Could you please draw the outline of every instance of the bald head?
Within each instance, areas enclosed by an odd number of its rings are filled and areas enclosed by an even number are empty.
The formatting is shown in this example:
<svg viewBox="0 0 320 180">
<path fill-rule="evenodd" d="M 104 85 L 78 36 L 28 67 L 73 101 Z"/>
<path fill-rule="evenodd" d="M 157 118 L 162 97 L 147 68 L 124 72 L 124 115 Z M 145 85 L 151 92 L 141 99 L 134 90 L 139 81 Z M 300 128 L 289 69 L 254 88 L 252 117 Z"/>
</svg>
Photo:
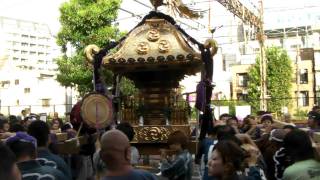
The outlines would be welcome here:
<svg viewBox="0 0 320 180">
<path fill-rule="evenodd" d="M 102 137 L 101 138 L 101 157 L 102 159 L 105 163 L 108 169 L 112 170 L 113 169 L 117 169 L 121 167 L 122 165 L 126 165 L 130 164 L 130 158 L 131 160 L 130 151 L 130 146 L 129 141 L 126 135 L 120 131 L 118 130 L 111 130 L 105 133 L 104 133 Z"/>
<path fill-rule="evenodd" d="M 129 141 L 126 135 L 120 131 L 118 130 L 111 130 L 107 132 L 103 134 L 103 135 L 101 138 L 101 149 L 104 150 L 112 149 L 123 150 L 130 146 Z"/>
</svg>

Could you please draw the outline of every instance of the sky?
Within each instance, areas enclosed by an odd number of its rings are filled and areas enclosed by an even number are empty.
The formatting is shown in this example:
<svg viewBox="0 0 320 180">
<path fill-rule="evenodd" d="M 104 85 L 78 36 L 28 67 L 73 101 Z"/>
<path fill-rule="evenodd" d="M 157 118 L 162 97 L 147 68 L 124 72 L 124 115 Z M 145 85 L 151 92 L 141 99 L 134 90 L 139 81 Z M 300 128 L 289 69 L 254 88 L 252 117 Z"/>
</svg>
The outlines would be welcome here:
<svg viewBox="0 0 320 180">
<path fill-rule="evenodd" d="M 61 3 L 68 0 L 0 0 L 0 16 L 10 17 L 27 20 L 42 22 L 47 23 L 51 29 L 54 35 L 59 31 L 60 26 L 59 21 L 59 7 Z M 264 0 L 265 11 L 268 16 L 270 20 L 275 16 L 279 16 L 279 13 L 290 12 L 290 8 L 294 13 L 294 9 L 301 9 L 305 6 L 307 11 L 311 10 L 315 10 L 319 11 L 320 7 L 319 0 Z M 136 13 L 146 14 L 149 10 L 149 9 L 137 3 L 132 0 L 123 0 L 121 8 L 128 9 Z M 208 9 L 208 0 L 183 0 L 183 2 L 188 3 L 196 2 L 194 7 L 203 10 Z M 120 20 L 119 24 L 122 29 L 129 29 L 134 26 L 135 23 L 139 22 L 139 18 L 130 18 L 129 17 L 130 21 Z M 258 6 L 258 0 L 239 0 L 251 9 Z M 226 11 L 217 4 L 217 8 L 213 8 L 213 13 L 219 20 L 219 13 Z M 131 15 L 122 11 L 119 11 L 119 19 L 127 18 Z M 207 18 L 199 21 L 203 24 L 208 24 Z M 140 1 L 150 5 L 149 0 L 138 0 Z M 195 25 L 197 24 L 192 22 L 187 22 Z M 311 7 L 316 6 L 318 7 Z"/>
<path fill-rule="evenodd" d="M 10 17 L 20 19 L 32 21 L 41 22 L 48 24 L 52 32 L 55 34 L 57 33 L 60 27 L 59 18 L 59 7 L 61 3 L 65 1 L 66 0 L 0 0 L 0 16 Z"/>
</svg>

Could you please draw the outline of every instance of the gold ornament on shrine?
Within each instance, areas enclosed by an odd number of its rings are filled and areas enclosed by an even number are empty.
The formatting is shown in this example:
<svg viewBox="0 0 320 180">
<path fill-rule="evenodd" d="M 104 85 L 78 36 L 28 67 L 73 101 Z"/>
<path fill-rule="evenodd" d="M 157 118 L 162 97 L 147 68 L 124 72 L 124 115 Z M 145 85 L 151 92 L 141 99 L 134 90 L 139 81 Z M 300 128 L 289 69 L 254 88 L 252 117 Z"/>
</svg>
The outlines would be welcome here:
<svg viewBox="0 0 320 180">
<path fill-rule="evenodd" d="M 193 10 L 187 6 L 181 1 L 183 0 L 150 0 L 151 3 L 154 7 L 156 11 L 160 6 L 166 6 L 170 9 L 172 13 L 176 15 L 177 14 L 181 17 L 192 19 L 196 19 L 201 17 L 201 13 L 197 12 L 198 11 Z"/>
<path fill-rule="evenodd" d="M 159 40 L 160 36 L 160 32 L 156 29 L 150 29 L 147 33 L 147 39 L 152 42 L 154 42 L 158 40 Z"/>
<path fill-rule="evenodd" d="M 139 42 L 137 45 L 136 51 L 139 55 L 143 55 L 147 54 L 150 48 L 148 42 Z"/>
</svg>

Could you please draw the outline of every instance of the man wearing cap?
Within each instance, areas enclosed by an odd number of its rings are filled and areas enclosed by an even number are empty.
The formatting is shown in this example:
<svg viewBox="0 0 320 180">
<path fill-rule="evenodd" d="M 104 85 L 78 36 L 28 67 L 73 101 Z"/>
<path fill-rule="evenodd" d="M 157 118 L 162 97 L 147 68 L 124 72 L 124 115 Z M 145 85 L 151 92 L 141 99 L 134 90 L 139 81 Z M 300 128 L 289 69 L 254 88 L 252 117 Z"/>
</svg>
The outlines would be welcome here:
<svg viewBox="0 0 320 180">
<path fill-rule="evenodd" d="M 16 156 L 17 160 L 17 164 L 20 171 L 21 171 L 22 177 L 23 180 L 45 179 L 48 180 L 70 180 L 64 176 L 60 171 L 49 166 L 41 166 L 39 162 L 36 159 L 37 155 L 36 151 L 37 147 L 37 143 L 36 139 L 29 135 L 23 132 L 17 132 L 16 135 L 9 138 L 6 141 L 7 146 L 11 149 Z"/>
</svg>

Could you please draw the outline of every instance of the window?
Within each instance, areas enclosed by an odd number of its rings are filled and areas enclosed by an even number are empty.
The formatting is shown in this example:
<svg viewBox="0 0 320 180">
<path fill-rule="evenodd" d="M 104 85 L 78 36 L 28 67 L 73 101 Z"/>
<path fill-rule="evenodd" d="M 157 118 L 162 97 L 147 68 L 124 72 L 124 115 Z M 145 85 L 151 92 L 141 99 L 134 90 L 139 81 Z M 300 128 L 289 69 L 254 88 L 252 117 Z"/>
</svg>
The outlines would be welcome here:
<svg viewBox="0 0 320 180">
<path fill-rule="evenodd" d="M 10 84 L 10 81 L 1 81 L 1 87 L 4 88 L 8 88 Z"/>
<path fill-rule="evenodd" d="M 20 53 L 20 51 L 15 49 L 14 51 L 13 49 L 13 53 L 16 54 Z"/>
<path fill-rule="evenodd" d="M 301 38 L 302 46 L 305 47 L 306 45 L 306 36 L 301 36 Z"/>
<path fill-rule="evenodd" d="M 237 100 L 243 101 L 247 101 L 248 99 L 248 94 L 241 93 L 237 93 Z"/>
<path fill-rule="evenodd" d="M 28 43 L 23 42 L 22 44 L 21 42 L 21 46 L 25 47 L 28 46 Z"/>
<path fill-rule="evenodd" d="M 19 85 L 19 79 L 16 79 L 15 81 L 15 85 Z"/>
<path fill-rule="evenodd" d="M 226 60 L 227 59 L 223 58 L 223 71 L 226 71 Z"/>
<path fill-rule="evenodd" d="M 32 40 L 36 40 L 36 37 L 34 36 L 30 36 L 31 41 Z"/>
<path fill-rule="evenodd" d="M 52 78 L 53 76 L 54 75 L 46 74 L 40 74 L 40 78 Z"/>
<path fill-rule="evenodd" d="M 280 40 L 281 47 L 284 47 L 284 39 L 282 37 Z"/>
<path fill-rule="evenodd" d="M 27 66 L 23 65 L 21 65 L 17 66 L 17 67 L 23 70 L 27 69 Z"/>
<path fill-rule="evenodd" d="M 35 55 L 37 53 L 34 51 L 30 51 L 30 55 Z"/>
<path fill-rule="evenodd" d="M 40 56 L 45 54 L 42 52 L 38 52 L 39 57 Z"/>
<path fill-rule="evenodd" d="M 49 107 L 50 105 L 50 99 L 41 99 L 42 103 L 42 107 Z"/>
<path fill-rule="evenodd" d="M 249 78 L 247 73 L 238 73 L 237 76 L 237 83 L 239 84 L 236 84 L 240 87 L 247 87 L 248 85 L 248 80 Z"/>
<path fill-rule="evenodd" d="M 15 61 L 19 60 L 19 58 L 15 57 L 13 57 L 14 62 Z"/>
<path fill-rule="evenodd" d="M 308 69 L 300 69 L 300 84 L 308 84 Z"/>
<path fill-rule="evenodd" d="M 28 59 L 21 58 L 22 63 L 23 62 L 26 62 L 27 60 Z"/>
<path fill-rule="evenodd" d="M 300 91 L 298 99 L 298 105 L 301 107 L 309 106 L 309 92 L 307 91 Z"/>
<path fill-rule="evenodd" d="M 21 37 L 26 38 L 28 38 L 30 36 L 23 34 L 22 33 Z"/>
<path fill-rule="evenodd" d="M 29 52 L 25 51 L 21 51 L 21 54 L 27 54 Z"/>
<path fill-rule="evenodd" d="M 301 44 L 297 44 L 289 46 L 292 48 L 290 49 L 296 49 L 301 46 L 299 45 Z"/>
<path fill-rule="evenodd" d="M 37 45 L 35 44 L 30 44 L 30 47 L 35 47 Z"/>
<path fill-rule="evenodd" d="M 25 94 L 30 93 L 30 88 L 24 88 L 24 92 Z"/>
<path fill-rule="evenodd" d="M 320 106 L 320 91 L 316 91 L 316 105 Z"/>
<path fill-rule="evenodd" d="M 38 60 L 38 64 L 40 64 L 44 63 L 44 60 Z"/>
</svg>

